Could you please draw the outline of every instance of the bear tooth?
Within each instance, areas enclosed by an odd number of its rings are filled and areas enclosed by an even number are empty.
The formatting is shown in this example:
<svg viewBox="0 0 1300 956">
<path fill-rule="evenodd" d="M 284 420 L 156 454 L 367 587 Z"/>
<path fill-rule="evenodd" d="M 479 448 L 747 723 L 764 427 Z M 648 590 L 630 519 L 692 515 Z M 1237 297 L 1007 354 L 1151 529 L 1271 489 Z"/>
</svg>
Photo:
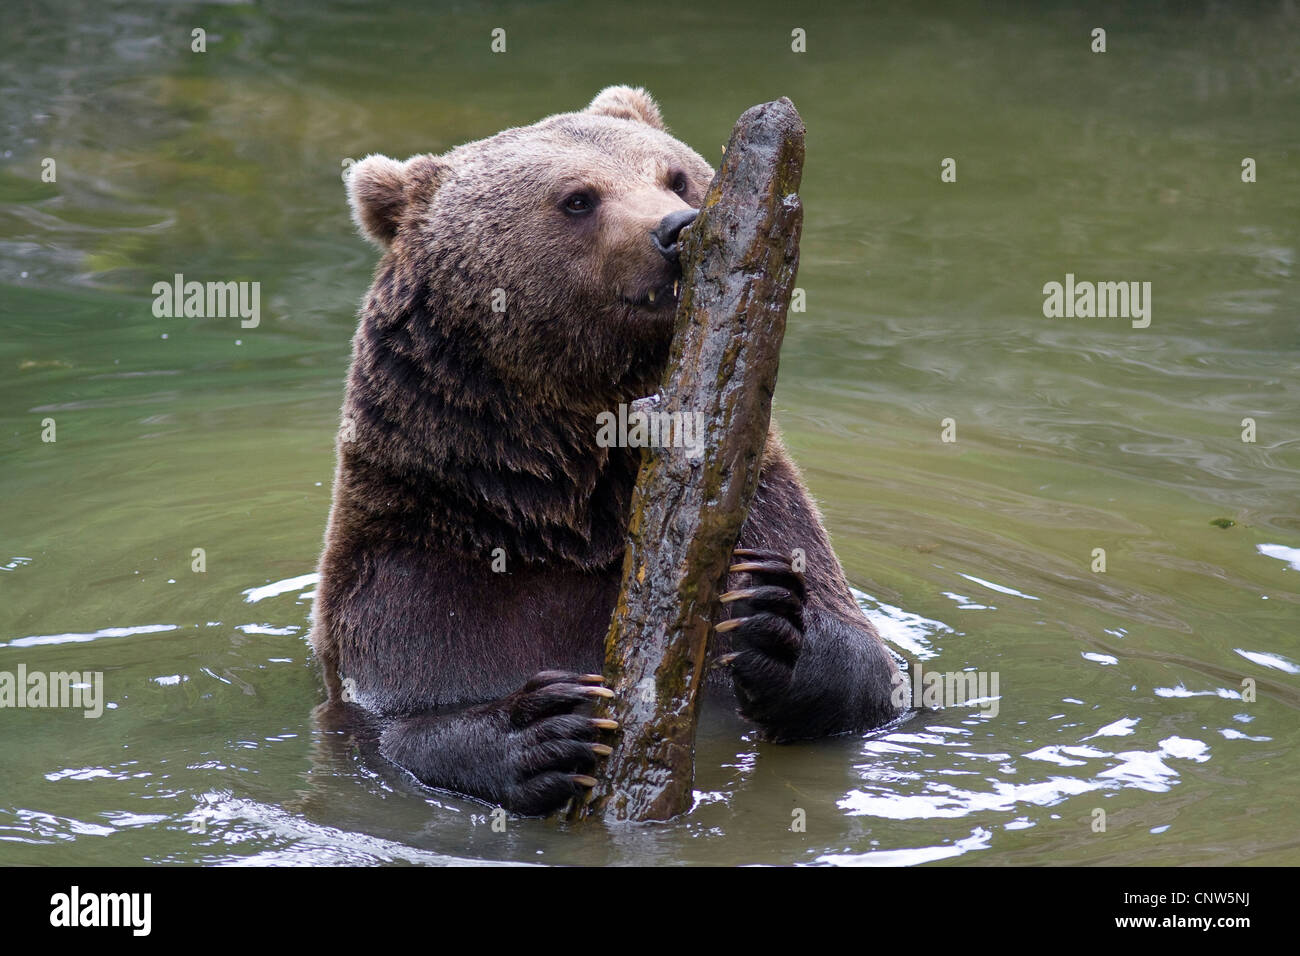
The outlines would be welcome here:
<svg viewBox="0 0 1300 956">
<path fill-rule="evenodd" d="M 648 300 L 651 304 L 655 301 L 655 293 L 652 289 L 648 294 Z"/>
<path fill-rule="evenodd" d="M 673 284 L 673 295 L 677 297 L 679 290 L 679 281 L 675 280 Z"/>
</svg>

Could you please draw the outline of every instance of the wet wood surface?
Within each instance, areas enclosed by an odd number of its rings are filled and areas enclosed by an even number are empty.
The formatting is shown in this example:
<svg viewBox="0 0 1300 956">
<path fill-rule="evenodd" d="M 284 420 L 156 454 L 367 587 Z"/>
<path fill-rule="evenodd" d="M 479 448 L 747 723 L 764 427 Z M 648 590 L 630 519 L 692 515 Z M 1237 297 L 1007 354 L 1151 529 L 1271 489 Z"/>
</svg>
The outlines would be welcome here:
<svg viewBox="0 0 1300 956">
<path fill-rule="evenodd" d="M 615 694 L 599 706 L 597 716 L 619 720 L 618 741 L 587 801 L 570 808 L 569 818 L 601 817 L 609 821 L 664 820 L 688 810 L 692 799 L 697 708 L 712 630 L 732 553 L 757 486 L 789 303 L 797 270 L 803 210 L 798 195 L 804 156 L 804 126 L 791 101 L 783 99 L 750 108 L 738 121 L 699 215 L 681 236 L 682 284 L 671 357 L 659 394 L 635 409 L 703 423 L 694 448 L 654 447 L 646 451 L 634 494 L 620 593 L 606 641 L 605 683 Z"/>
</svg>

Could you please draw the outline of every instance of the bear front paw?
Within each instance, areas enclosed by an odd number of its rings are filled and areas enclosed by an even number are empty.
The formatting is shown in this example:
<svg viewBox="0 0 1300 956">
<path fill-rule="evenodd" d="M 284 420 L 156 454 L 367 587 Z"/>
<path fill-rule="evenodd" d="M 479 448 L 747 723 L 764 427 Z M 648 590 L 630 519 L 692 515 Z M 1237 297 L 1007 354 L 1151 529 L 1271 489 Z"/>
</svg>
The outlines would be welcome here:
<svg viewBox="0 0 1300 956">
<path fill-rule="evenodd" d="M 739 548 L 733 552 L 739 560 L 728 571 L 748 575 L 748 586 L 729 591 L 720 597 L 729 610 L 729 617 L 716 625 L 716 632 L 729 634 L 733 650 L 718 658 L 717 664 L 730 666 L 741 715 L 765 727 L 775 725 L 790 691 L 794 670 L 803 646 L 803 610 L 806 592 L 802 574 L 794 570 L 788 557 L 774 551 Z"/>
<path fill-rule="evenodd" d="M 560 809 L 567 801 L 593 787 L 598 782 L 592 775 L 599 758 L 610 755 L 612 748 L 598 741 L 601 732 L 618 729 L 617 721 L 572 713 L 574 709 L 599 697 L 613 697 L 613 692 L 602 686 L 603 678 L 600 674 L 579 674 L 561 671 L 545 671 L 534 676 L 519 690 L 503 700 L 509 721 L 507 748 L 510 764 L 507 785 L 500 801 L 508 809 L 524 815 L 544 815 Z"/>
</svg>

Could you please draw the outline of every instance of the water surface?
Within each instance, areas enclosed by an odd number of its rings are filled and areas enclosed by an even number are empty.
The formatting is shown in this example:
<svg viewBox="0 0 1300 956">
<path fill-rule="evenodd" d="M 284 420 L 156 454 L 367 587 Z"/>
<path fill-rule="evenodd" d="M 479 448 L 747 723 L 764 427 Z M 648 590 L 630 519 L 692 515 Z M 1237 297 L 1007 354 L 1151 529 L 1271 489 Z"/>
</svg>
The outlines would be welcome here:
<svg viewBox="0 0 1300 956">
<path fill-rule="evenodd" d="M 1015 5 L 828 5 L 797 16 L 778 4 L 662 9 L 631 27 L 601 3 L 415 5 L 287 2 L 272 7 L 62 3 L 25 7 L 0 39 L 0 311 L 0 671 L 103 671 L 108 709 L 96 720 L 73 710 L 0 710 L 0 863 L 352 863 L 1300 863 L 1295 733 L 1300 716 L 1300 332 L 1296 262 L 1300 207 L 1300 23 L 1291 5 L 1118 4 L 1086 17 L 1052 4 L 1031 16 Z M 349 340 L 375 255 L 351 230 L 339 175 L 345 158 L 439 150 L 581 104 L 615 81 L 648 86 L 676 134 L 713 158 L 743 108 L 789 94 L 808 123 L 802 286 L 808 311 L 791 316 L 775 409 L 865 608 L 899 650 L 928 670 L 997 672 L 998 704 L 923 712 L 888 732 L 786 747 L 761 743 L 741 721 L 714 710 L 700 728 L 696 808 L 672 824 L 623 832 L 522 819 L 495 833 L 484 805 L 422 788 L 395 770 L 324 741 L 311 715 L 323 692 L 305 641 Z M 180 271 L 189 279 L 261 282 L 262 322 L 154 318 L 150 287 Z M 1042 285 L 1065 278 L 1152 282 L 1153 321 L 1044 318 Z M 1089 53 L 1089 31 L 1108 28 L 1108 52 Z M 788 52 L 793 27 L 807 30 L 808 53 Z M 492 28 L 507 29 L 507 53 L 489 53 Z M 208 53 L 190 52 L 192 28 L 207 29 Z M 1258 183 L 1241 183 L 1241 158 L 1257 160 Z M 957 159 L 957 183 L 940 182 L 942 158 Z M 57 160 L 57 183 L 40 182 L 44 157 Z M 41 442 L 44 419 L 56 420 L 57 442 Z M 1243 418 L 1256 421 L 1256 442 L 1241 441 Z"/>
</svg>

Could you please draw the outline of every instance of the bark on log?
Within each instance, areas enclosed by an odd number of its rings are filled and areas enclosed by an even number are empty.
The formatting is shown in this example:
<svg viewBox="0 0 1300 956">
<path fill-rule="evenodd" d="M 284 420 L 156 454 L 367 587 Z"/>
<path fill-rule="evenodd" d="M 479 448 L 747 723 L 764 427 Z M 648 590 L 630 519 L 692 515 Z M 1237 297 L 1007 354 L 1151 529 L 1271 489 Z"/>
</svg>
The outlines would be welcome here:
<svg viewBox="0 0 1300 956">
<path fill-rule="evenodd" d="M 597 716 L 619 720 L 621 735 L 588 802 L 573 807 L 570 818 L 601 816 L 608 820 L 665 820 L 688 809 L 692 798 L 697 698 L 704 679 L 708 645 L 732 553 L 758 483 L 789 302 L 797 268 L 802 209 L 798 194 L 804 155 L 804 125 L 790 100 L 785 98 L 751 108 L 740 117 L 696 220 L 682 234 L 683 276 L 671 355 L 661 389 L 652 401 L 655 413 L 703 413 L 703 456 L 690 457 L 682 447 L 649 447 L 636 482 L 620 593 L 606 641 L 605 679 L 615 697 L 601 703 Z"/>
</svg>

